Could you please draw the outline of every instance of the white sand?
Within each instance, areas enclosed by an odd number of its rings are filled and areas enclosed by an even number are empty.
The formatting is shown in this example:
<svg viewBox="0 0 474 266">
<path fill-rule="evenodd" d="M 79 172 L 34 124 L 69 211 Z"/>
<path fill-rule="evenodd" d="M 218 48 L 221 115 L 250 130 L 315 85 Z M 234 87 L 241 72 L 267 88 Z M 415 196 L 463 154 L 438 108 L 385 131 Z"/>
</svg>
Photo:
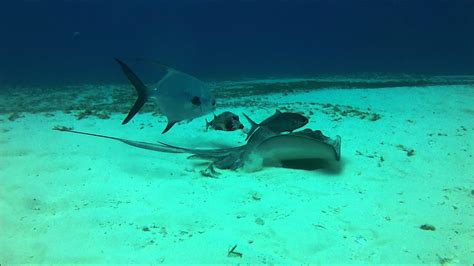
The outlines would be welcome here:
<svg viewBox="0 0 474 266">
<path fill-rule="evenodd" d="M 221 142 L 232 146 L 243 143 L 243 132 L 204 132 L 204 118 L 177 126 L 165 135 L 159 135 L 164 127 L 164 119 L 141 113 L 127 126 L 119 125 L 124 115 L 114 115 L 110 120 L 100 120 L 92 117 L 78 121 L 71 115 L 57 113 L 52 117 L 29 115 L 12 122 L 1 116 L 0 139 L 0 263 L 303 263 L 450 263 L 471 264 L 474 260 L 474 212 L 472 191 L 474 187 L 474 91 L 472 87 L 453 86 L 372 90 L 323 90 L 286 96 L 278 95 L 263 97 L 262 101 L 296 104 L 302 102 L 300 110 L 308 112 L 309 102 L 349 105 L 381 114 L 382 118 L 375 122 L 352 117 L 343 117 L 338 121 L 332 121 L 330 116 L 315 109 L 308 127 L 321 130 L 329 136 L 342 135 L 341 172 L 311 171 L 280 168 L 266 168 L 254 173 L 221 170 L 218 180 L 204 177 L 198 172 L 207 166 L 188 159 L 186 154 L 167 154 L 137 149 L 114 141 L 64 133 L 51 130 L 56 125 L 71 126 L 77 130 L 151 142 L 159 140 L 191 147 L 208 147 Z M 240 109 L 229 109 L 238 113 L 245 110 L 258 121 L 271 114 L 274 110 Z M 227 251 L 235 244 L 244 257 L 228 257 Z M 422 224 L 435 225 L 436 231 L 420 230 Z M 412 157 L 400 148 L 399 144 L 416 151 Z"/>
</svg>

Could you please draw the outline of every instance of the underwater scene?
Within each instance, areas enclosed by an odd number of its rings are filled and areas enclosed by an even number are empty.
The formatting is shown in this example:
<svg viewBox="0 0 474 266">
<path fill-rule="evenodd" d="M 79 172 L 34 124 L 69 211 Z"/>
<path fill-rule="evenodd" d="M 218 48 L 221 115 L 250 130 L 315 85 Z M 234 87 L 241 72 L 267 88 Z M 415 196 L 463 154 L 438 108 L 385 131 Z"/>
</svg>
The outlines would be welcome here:
<svg viewBox="0 0 474 266">
<path fill-rule="evenodd" d="M 442 1 L 368 0 L 221 1 L 213 0 L 154 1 L 56 0 L 22 0 L 3 3 L 0 13 L 0 265 L 21 264 L 326 264 L 473 265 L 474 253 L 474 2 L 469 0 Z"/>
</svg>

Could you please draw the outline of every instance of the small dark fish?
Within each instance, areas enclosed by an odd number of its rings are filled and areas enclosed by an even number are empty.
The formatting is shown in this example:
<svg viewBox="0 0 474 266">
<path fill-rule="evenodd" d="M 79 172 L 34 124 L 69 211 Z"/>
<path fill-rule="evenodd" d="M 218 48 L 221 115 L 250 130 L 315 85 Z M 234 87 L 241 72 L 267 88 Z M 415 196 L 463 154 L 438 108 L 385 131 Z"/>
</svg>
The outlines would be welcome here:
<svg viewBox="0 0 474 266">
<path fill-rule="evenodd" d="M 245 116 L 252 126 L 247 136 L 246 140 L 248 140 L 253 133 L 260 127 L 264 127 L 277 134 L 284 132 L 291 132 L 296 129 L 301 128 L 309 122 L 308 118 L 298 113 L 286 112 L 283 113 L 278 110 L 276 110 L 275 114 L 274 114 L 263 121 L 259 124 L 255 122 L 248 116 L 244 113 L 243 115 Z"/>
<path fill-rule="evenodd" d="M 213 120 L 209 122 L 206 119 L 206 130 L 210 127 L 216 130 L 230 131 L 234 131 L 238 129 L 243 129 L 244 127 L 240 121 L 239 116 L 231 112 L 226 111 L 216 116 L 214 113 L 214 118 Z"/>
</svg>

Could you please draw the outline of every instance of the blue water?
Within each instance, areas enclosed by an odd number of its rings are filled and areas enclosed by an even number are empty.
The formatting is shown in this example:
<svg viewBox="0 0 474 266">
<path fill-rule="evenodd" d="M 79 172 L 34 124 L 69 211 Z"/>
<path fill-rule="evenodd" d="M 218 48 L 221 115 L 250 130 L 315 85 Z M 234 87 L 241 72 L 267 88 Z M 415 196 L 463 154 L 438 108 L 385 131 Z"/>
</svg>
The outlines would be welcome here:
<svg viewBox="0 0 474 266">
<path fill-rule="evenodd" d="M 57 84 L 126 82 L 113 60 L 114 56 L 129 60 L 141 57 L 157 59 L 205 79 L 220 79 L 249 77 L 306 76 L 325 74 L 372 73 L 474 74 L 474 1 L 468 0 L 440 1 L 403 0 L 361 1 L 344 0 L 336 1 L 213 1 L 209 0 L 183 1 L 119 1 L 83 0 L 55 1 L 26 0 L 3 2 L 0 11 L 0 83 L 5 84 Z M 148 80 L 154 78 L 152 69 L 144 66 L 139 73 Z"/>
<path fill-rule="evenodd" d="M 474 158 L 474 0 L 331 0 L 245 1 L 135 0 L 123 1 L 87 0 L 14 0 L 0 2 L 0 265 L 11 263 L 174 263 L 182 265 L 193 263 L 269 263 L 410 264 L 471 265 L 474 261 L 473 251 L 474 205 Z M 136 58 L 156 59 L 203 81 L 171 71 L 160 85 L 144 87 L 122 63 L 123 72 L 113 58 L 123 59 L 147 86 L 159 80 L 165 71 Z M 206 130 L 206 124 L 224 112 L 232 112 L 232 124 L 239 116 L 244 127 L 230 132 L 227 120 Z M 122 124 L 139 94 L 138 106 L 150 99 L 126 125 Z M 246 141 L 251 124 L 242 114 L 263 125 Z M 214 115 L 210 111 L 214 97 L 204 88 L 208 85 L 216 100 Z M 165 135 L 160 132 L 179 120 Z"/>
</svg>

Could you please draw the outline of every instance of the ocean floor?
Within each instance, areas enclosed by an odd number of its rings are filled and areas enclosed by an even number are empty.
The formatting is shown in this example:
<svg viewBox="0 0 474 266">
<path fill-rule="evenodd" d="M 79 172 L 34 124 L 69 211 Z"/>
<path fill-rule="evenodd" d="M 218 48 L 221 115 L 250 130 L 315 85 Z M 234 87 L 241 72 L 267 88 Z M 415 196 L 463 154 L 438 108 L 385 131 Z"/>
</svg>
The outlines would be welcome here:
<svg viewBox="0 0 474 266">
<path fill-rule="evenodd" d="M 2 89 L 0 106 L 0 263 L 331 263 L 393 263 L 472 264 L 474 260 L 474 88 L 471 82 L 418 83 L 414 82 L 382 83 L 354 80 L 337 83 L 332 80 L 317 84 L 302 80 L 227 82 L 213 84 L 219 98 L 217 113 L 225 111 L 248 114 L 257 122 L 274 113 L 276 109 L 301 112 L 311 118 L 307 128 L 322 130 L 326 136 L 342 136 L 342 158 L 336 170 L 329 171 L 268 167 L 254 171 L 217 170 L 222 174 L 216 179 L 201 175 L 207 164 L 187 158 L 189 154 L 169 154 L 138 149 L 116 141 L 66 133 L 52 130 L 57 125 L 77 130 L 148 142 L 160 141 L 188 147 L 238 146 L 244 143 L 245 132 L 205 131 L 205 117 L 177 125 L 164 135 L 160 135 L 167 121 L 150 104 L 127 125 L 120 125 L 135 95 L 129 85 L 79 86 L 53 90 L 41 88 Z"/>
</svg>

